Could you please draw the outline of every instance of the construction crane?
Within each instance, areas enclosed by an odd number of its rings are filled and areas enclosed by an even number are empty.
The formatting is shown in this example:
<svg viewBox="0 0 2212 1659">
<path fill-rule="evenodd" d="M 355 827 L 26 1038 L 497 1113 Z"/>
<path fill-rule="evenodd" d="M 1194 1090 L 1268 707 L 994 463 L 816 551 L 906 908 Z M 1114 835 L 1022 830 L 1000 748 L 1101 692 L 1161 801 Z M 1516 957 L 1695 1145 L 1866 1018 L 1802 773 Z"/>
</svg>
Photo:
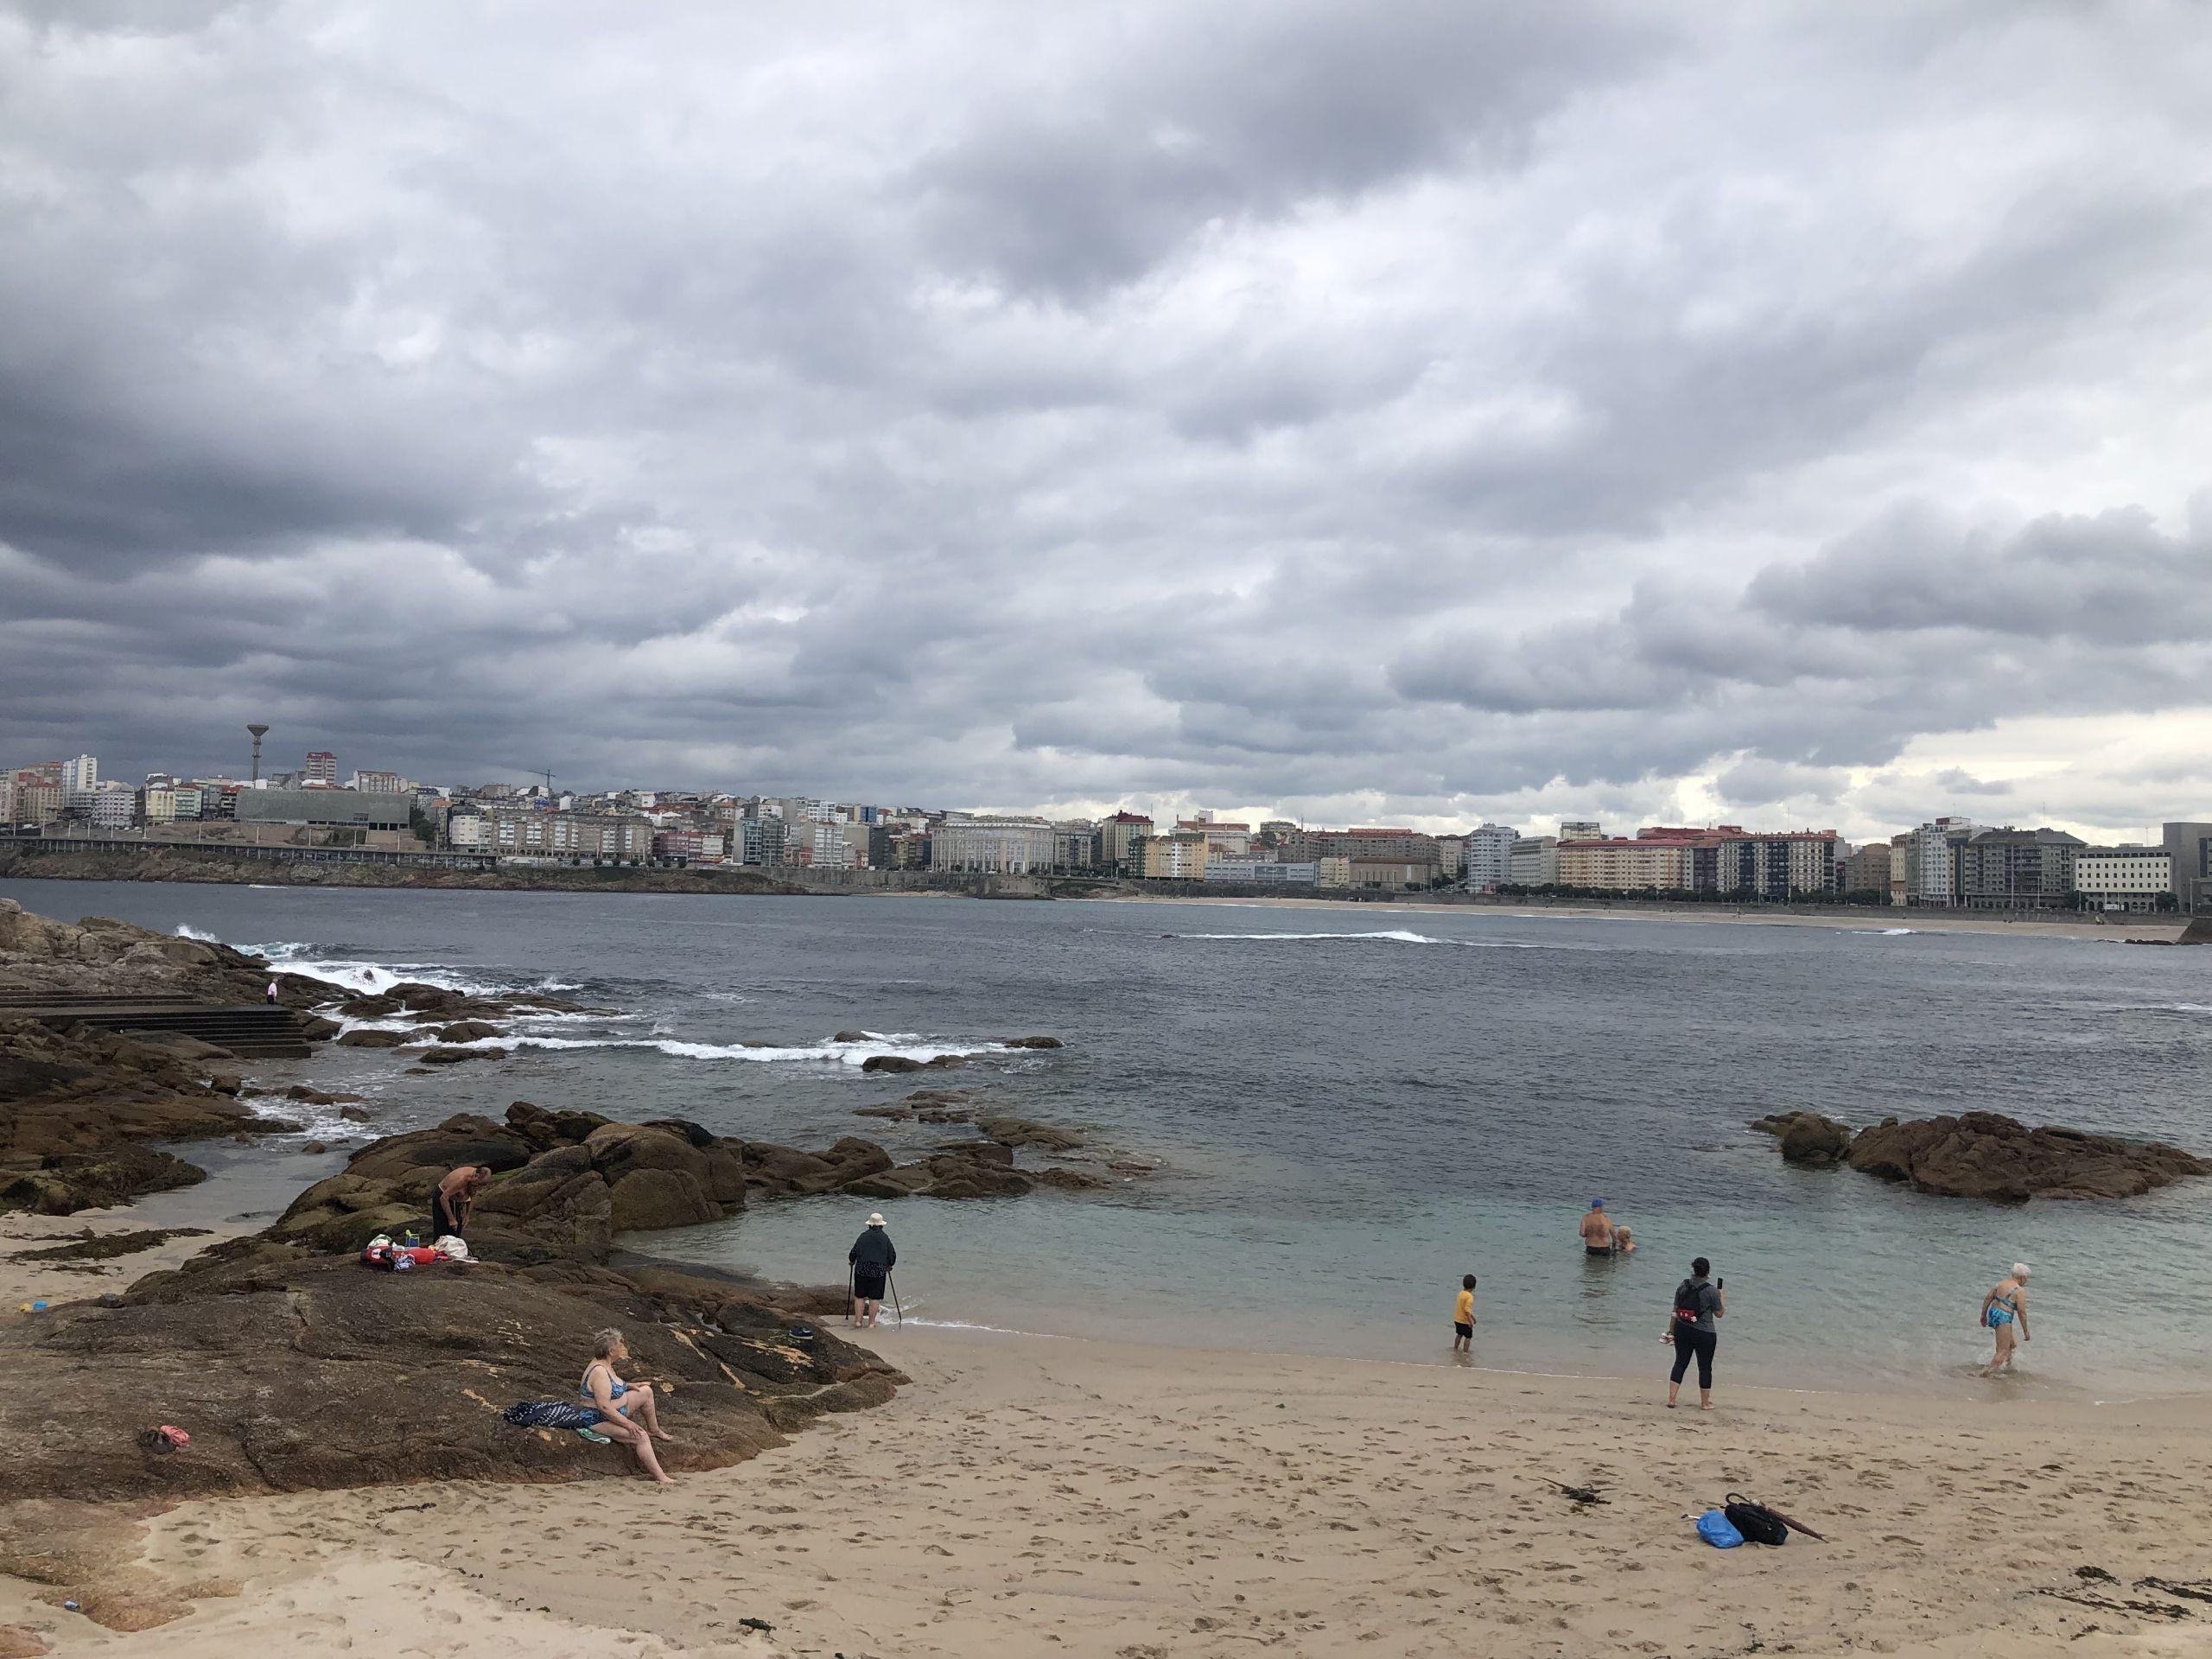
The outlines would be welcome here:
<svg viewBox="0 0 2212 1659">
<path fill-rule="evenodd" d="M 549 770 L 524 768 L 526 774 L 541 778 L 543 781 L 547 799 L 551 800 L 554 796 L 554 773 Z"/>
</svg>

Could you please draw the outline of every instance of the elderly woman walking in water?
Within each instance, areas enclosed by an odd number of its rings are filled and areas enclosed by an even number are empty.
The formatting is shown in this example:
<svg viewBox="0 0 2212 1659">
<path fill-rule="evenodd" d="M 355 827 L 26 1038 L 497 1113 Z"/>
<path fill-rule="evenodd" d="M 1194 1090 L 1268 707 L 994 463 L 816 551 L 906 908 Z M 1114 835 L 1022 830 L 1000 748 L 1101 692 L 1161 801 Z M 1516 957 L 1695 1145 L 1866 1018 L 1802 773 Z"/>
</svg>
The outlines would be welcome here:
<svg viewBox="0 0 2212 1659">
<path fill-rule="evenodd" d="M 650 1384 L 626 1382 L 615 1371 L 616 1364 L 629 1356 L 620 1331 L 610 1328 L 596 1333 L 594 1359 L 583 1373 L 579 1392 L 591 1419 L 590 1432 L 629 1445 L 641 1467 L 658 1484 L 674 1484 L 658 1463 L 652 1439 L 663 1433 L 658 1422 L 655 1393 Z"/>
<path fill-rule="evenodd" d="M 1995 1346 L 1992 1360 L 1980 1374 L 1986 1378 L 2009 1370 L 2016 1352 L 2016 1342 L 2024 1344 L 2031 1339 L 2024 1306 L 2024 1290 L 2031 1272 L 2026 1263 L 2013 1263 L 2010 1274 L 1987 1294 L 1981 1308 L 1980 1323 L 1993 1331 Z"/>
</svg>

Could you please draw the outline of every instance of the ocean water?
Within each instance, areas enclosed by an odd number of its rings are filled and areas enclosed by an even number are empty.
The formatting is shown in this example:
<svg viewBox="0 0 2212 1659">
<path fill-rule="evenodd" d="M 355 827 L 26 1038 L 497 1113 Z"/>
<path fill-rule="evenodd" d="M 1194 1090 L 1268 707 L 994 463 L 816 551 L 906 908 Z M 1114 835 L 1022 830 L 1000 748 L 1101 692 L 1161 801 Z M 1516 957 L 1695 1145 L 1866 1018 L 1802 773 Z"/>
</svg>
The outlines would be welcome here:
<svg viewBox="0 0 2212 1659">
<path fill-rule="evenodd" d="M 859 1133 L 906 1155 L 969 1133 L 855 1117 L 925 1084 L 982 1088 L 994 1109 L 1074 1128 L 1160 1171 L 1098 1193 L 884 1205 L 902 1255 L 895 1283 L 908 1319 L 1059 1334 L 1444 1363 L 1459 1275 L 1478 1274 L 1477 1363 L 1510 1370 L 1656 1376 L 1671 1290 L 1693 1255 L 1708 1255 L 1730 1290 L 1720 1374 L 1802 1388 L 1965 1389 L 1989 1342 L 1974 1320 L 1981 1296 L 2017 1257 L 2037 1267 L 2019 1389 L 2099 1400 L 2202 1388 L 2212 1339 L 2200 1281 L 2212 1243 L 2206 1183 L 2119 1204 L 1993 1207 L 1910 1193 L 1850 1172 L 1795 1171 L 1746 1123 L 1777 1108 L 1807 1107 L 1853 1121 L 1976 1109 L 2212 1148 L 2212 953 L 2043 938 L 1419 912 L 1344 912 L 1230 906 L 359 891 L 15 881 L 0 890 L 48 914 L 99 913 L 267 950 L 287 966 L 365 989 L 401 977 L 483 988 L 548 988 L 616 1012 L 534 1021 L 513 1058 L 412 1077 L 391 1052 L 337 1049 L 270 1075 L 370 1094 L 380 1133 L 522 1099 L 628 1117 L 681 1115 L 721 1131 L 813 1147 Z M 870 1204 L 832 1198 L 760 1205 L 732 1221 L 637 1240 L 652 1252 L 820 1282 L 836 1281 Z M 1574 1229 L 1592 1195 L 1633 1227 L 1642 1249 L 1625 1260 L 1586 1259 Z M 882 1052 L 969 1054 L 951 1075 L 868 1076 L 859 1060 Z M 995 1041 L 1035 1033 L 1063 1038 L 1059 1052 L 1003 1051 Z"/>
</svg>

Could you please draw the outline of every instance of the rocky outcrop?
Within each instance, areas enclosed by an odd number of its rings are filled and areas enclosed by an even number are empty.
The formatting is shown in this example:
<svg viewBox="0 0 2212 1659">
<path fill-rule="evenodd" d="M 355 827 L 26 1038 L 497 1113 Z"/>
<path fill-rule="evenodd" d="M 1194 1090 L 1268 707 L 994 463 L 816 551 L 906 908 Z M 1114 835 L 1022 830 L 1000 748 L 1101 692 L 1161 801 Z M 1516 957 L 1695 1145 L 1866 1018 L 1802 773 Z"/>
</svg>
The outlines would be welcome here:
<svg viewBox="0 0 2212 1659">
<path fill-rule="evenodd" d="M 899 1166 L 880 1144 L 850 1136 L 820 1152 L 713 1135 L 698 1125 L 674 1119 L 626 1125 L 583 1112 L 550 1112 L 528 1103 L 515 1103 L 503 1122 L 461 1114 L 436 1127 L 378 1140 L 354 1154 L 346 1170 L 307 1189 L 268 1232 L 271 1238 L 327 1251 L 353 1253 L 378 1233 L 427 1232 L 431 1193 L 445 1173 L 465 1164 L 489 1165 L 496 1178 L 476 1206 L 468 1234 L 473 1250 L 486 1259 L 523 1263 L 570 1259 L 595 1263 L 607 1261 L 616 1233 L 653 1230 L 726 1218 L 753 1199 L 842 1193 L 865 1198 L 1003 1197 L 1027 1193 L 1042 1180 L 1069 1190 L 1097 1183 L 1074 1172 L 1028 1173 L 1014 1168 L 1012 1144 L 990 1141 L 939 1149 L 917 1162 Z M 1024 1144 L 1058 1146 L 1067 1138 L 1042 1126 L 995 1120 L 1030 1134 Z"/>
<path fill-rule="evenodd" d="M 2036 1198 L 2085 1199 L 2134 1197 L 2192 1176 L 2212 1175 L 2212 1161 L 2170 1146 L 2051 1126 L 2031 1129 L 2008 1116 L 1983 1111 L 1906 1121 L 1892 1117 L 1855 1133 L 1847 1126 L 1810 1111 L 1776 1114 L 1751 1123 L 1752 1129 L 1776 1136 L 1783 1158 L 1793 1163 L 1817 1167 L 1841 1165 L 1930 1193 L 2010 1203 Z"/>
<path fill-rule="evenodd" d="M 821 1414 L 881 1403 L 904 1377 L 825 1331 L 799 1338 L 773 1287 L 742 1287 L 662 1268 L 633 1276 L 568 1263 L 513 1270 L 490 1264 L 394 1274 L 261 1239 L 219 1246 L 178 1270 L 143 1279 L 112 1307 L 84 1302 L 0 1328 L 0 1365 L 10 1379 L 10 1497 L 129 1499 L 339 1487 L 437 1478 L 534 1481 L 639 1477 L 627 1452 L 564 1433 L 512 1429 L 499 1414 L 507 1404 L 534 1398 L 573 1399 L 597 1328 L 621 1328 L 633 1356 L 625 1372 L 662 1390 L 662 1419 L 677 1437 L 661 1452 L 675 1473 L 747 1459 Z M 162 1458 L 139 1449 L 137 1430 L 166 1421 L 193 1433 L 190 1455 Z"/>
<path fill-rule="evenodd" d="M 1790 1163 L 1814 1167 L 1832 1167 L 1842 1163 L 1852 1145 L 1854 1132 L 1846 1125 L 1816 1113 L 1802 1111 L 1771 1115 L 1751 1124 L 1753 1130 L 1777 1136 L 1783 1158 Z"/>
<path fill-rule="evenodd" d="M 0 898 L 0 991 L 59 995 L 67 994 L 186 995 L 216 1004 L 260 1001 L 271 976 L 269 963 L 219 944 L 164 934 L 111 918 L 88 917 L 75 925 L 29 912 L 13 899 Z M 300 1007 L 327 998 L 328 988 L 291 976 L 278 976 L 281 1000 Z"/>
<path fill-rule="evenodd" d="M 2013 1119 L 1993 1113 L 1974 1113 L 1904 1122 L 1892 1118 L 1861 1132 L 1852 1143 L 1846 1160 L 1853 1168 L 1931 1193 L 2021 1203 L 2031 1198 L 2081 1199 L 2134 1197 L 2190 1177 L 2212 1175 L 2212 1162 L 2171 1146 L 2095 1135 L 2057 1126 L 2030 1129 Z"/>
<path fill-rule="evenodd" d="M 212 1070 L 209 1061 L 184 1059 L 168 1049 L 81 1025 L 55 1029 L 36 1021 L 0 1014 L 0 1207 L 55 1215 L 122 1202 L 137 1194 L 192 1184 L 203 1177 L 194 1166 L 146 1145 L 294 1127 L 258 1116 L 238 1099 L 236 1074 Z"/>
<path fill-rule="evenodd" d="M 1052 1151 L 1071 1151 L 1084 1145 L 1084 1138 L 1076 1133 L 1013 1117 L 992 1116 L 976 1120 L 976 1127 L 988 1141 L 1014 1147 L 1025 1147 Z"/>
<path fill-rule="evenodd" d="M 363 1048 L 396 1048 L 415 1039 L 411 1033 L 404 1031 L 378 1028 L 358 1028 L 345 1033 L 336 1039 L 337 1046 Z"/>
<path fill-rule="evenodd" d="M 1062 1039 L 1048 1035 L 1034 1035 L 1005 1039 L 1001 1046 L 1010 1049 L 1046 1050 L 1059 1049 L 1064 1046 Z"/>
<path fill-rule="evenodd" d="M 448 1065 L 474 1060 L 505 1058 L 511 1051 L 499 1046 L 469 1047 L 440 1046 L 429 1048 L 415 1058 L 420 1065 L 428 1066 Z"/>
</svg>

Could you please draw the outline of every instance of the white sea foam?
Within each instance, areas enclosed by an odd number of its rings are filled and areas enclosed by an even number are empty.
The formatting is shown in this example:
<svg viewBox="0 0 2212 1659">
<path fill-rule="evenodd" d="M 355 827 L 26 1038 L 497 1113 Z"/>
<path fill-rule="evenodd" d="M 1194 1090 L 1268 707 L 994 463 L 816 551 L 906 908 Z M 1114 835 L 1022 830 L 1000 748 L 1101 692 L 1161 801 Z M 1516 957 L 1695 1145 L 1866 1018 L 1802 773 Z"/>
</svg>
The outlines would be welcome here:
<svg viewBox="0 0 2212 1659">
<path fill-rule="evenodd" d="M 207 943 L 220 943 L 219 936 L 194 927 L 188 924 L 179 924 L 174 931 L 175 937 Z"/>
<path fill-rule="evenodd" d="M 1477 949 L 1528 950 L 1560 948 L 1528 941 L 1443 938 L 1405 930 L 1382 930 L 1363 931 L 1191 933 L 1173 935 L 1179 939 L 1198 940 L 1287 942 L 1339 940 L 1345 941 L 1374 941 Z"/>
<path fill-rule="evenodd" d="M 571 1050 L 623 1048 L 652 1049 L 677 1058 L 777 1063 L 809 1062 L 860 1066 L 876 1056 L 894 1056 L 925 1062 L 944 1056 L 967 1057 L 1011 1052 L 997 1042 L 968 1043 L 904 1036 L 895 1038 L 874 1036 L 864 1041 L 841 1043 L 826 1039 L 812 1045 L 774 1046 L 704 1043 L 664 1037 L 631 1038 L 568 1038 L 520 1032 L 511 1035 L 485 1038 L 448 1046 L 472 1048 Z"/>
<path fill-rule="evenodd" d="M 1192 933 L 1175 935 L 1180 938 L 1196 940 L 1306 941 L 1320 940 L 1376 940 L 1421 944 L 1444 944 L 1456 943 L 1404 930 L 1387 930 L 1365 931 Z"/>
<path fill-rule="evenodd" d="M 471 995 L 510 995 L 525 993 L 554 994 L 582 988 L 578 982 L 549 976 L 531 979 L 481 972 L 468 974 L 429 963 L 375 962 L 365 959 L 324 956 L 322 946 L 309 942 L 276 941 L 239 947 L 264 957 L 285 972 L 326 982 L 358 995 L 376 995 L 402 982 L 423 984 Z"/>
<path fill-rule="evenodd" d="M 1899 937 L 1915 934 L 1918 930 L 1900 927 L 1880 930 L 1882 937 Z"/>
</svg>

